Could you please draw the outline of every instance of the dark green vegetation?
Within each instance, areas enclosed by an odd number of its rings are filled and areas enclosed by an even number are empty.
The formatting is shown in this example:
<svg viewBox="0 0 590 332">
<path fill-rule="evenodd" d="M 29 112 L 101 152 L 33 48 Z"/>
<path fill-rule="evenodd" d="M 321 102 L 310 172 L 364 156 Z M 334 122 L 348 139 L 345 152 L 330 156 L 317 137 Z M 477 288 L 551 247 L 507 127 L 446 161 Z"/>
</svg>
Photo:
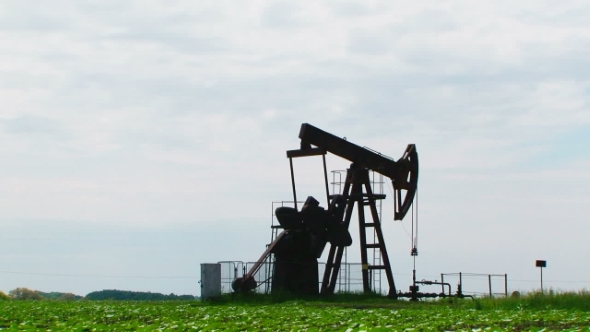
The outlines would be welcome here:
<svg viewBox="0 0 590 332">
<path fill-rule="evenodd" d="M 39 291 L 35 291 L 44 299 L 55 300 L 79 300 L 83 298 L 82 296 L 77 295 L 70 293 L 55 292 L 51 292 L 47 293 Z"/>
<path fill-rule="evenodd" d="M 165 295 L 160 293 L 142 292 L 127 291 L 115 290 L 104 290 L 102 291 L 98 291 L 87 294 L 85 298 L 89 300 L 118 300 L 141 301 L 153 301 L 176 300 L 195 300 L 194 296 L 190 295 L 177 295 L 173 294 Z"/>
<path fill-rule="evenodd" d="M 315 303 L 328 305 L 351 306 L 358 305 L 362 306 L 408 308 L 427 308 L 445 306 L 450 308 L 484 310 L 560 309 L 590 311 L 590 292 L 586 291 L 570 292 L 558 292 L 551 290 L 544 293 L 534 292 L 521 296 L 517 296 L 492 298 L 484 297 L 473 300 L 469 298 L 462 299 L 450 297 L 433 300 L 427 300 L 409 304 L 405 299 L 396 301 L 377 294 L 338 294 L 328 297 L 318 297 L 296 298 L 287 294 L 268 295 L 256 294 L 227 294 L 213 301 L 214 304 L 242 304 L 246 305 L 261 304 L 277 304 L 301 300 L 311 305 Z"/>
<path fill-rule="evenodd" d="M 0 301 L 0 329 L 13 330 L 124 331 L 141 331 L 166 330 L 181 331 L 194 330 L 211 331 L 215 330 L 236 331 L 411 331 L 590 331 L 589 293 L 554 294 L 543 295 L 536 294 L 519 298 L 470 300 L 446 299 L 435 301 L 412 303 L 404 301 L 394 301 L 374 296 L 336 296 L 326 300 L 290 300 L 285 297 L 256 296 L 251 298 L 226 296 L 214 302 L 182 301 L 147 302 L 131 301 Z"/>
<path fill-rule="evenodd" d="M 0 300 L 6 299 L 21 300 L 64 300 L 68 301 L 85 299 L 90 300 L 114 300 L 137 301 L 154 301 L 177 300 L 193 300 L 196 298 L 191 295 L 179 295 L 171 294 L 167 295 L 159 293 L 115 290 L 105 290 L 92 292 L 83 297 L 71 293 L 51 292 L 47 293 L 36 290 L 32 290 L 27 288 L 17 288 L 10 291 L 8 295 L 0 292 Z"/>
</svg>

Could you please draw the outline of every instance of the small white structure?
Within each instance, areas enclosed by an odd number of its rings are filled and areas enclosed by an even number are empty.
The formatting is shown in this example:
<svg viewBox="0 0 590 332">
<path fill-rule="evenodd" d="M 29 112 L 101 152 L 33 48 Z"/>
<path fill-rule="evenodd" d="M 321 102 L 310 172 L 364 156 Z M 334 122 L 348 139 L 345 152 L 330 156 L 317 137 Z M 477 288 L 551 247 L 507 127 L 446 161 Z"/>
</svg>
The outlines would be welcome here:
<svg viewBox="0 0 590 332">
<path fill-rule="evenodd" d="M 201 263 L 201 279 L 200 283 L 201 289 L 201 300 L 206 300 L 212 298 L 221 296 L 221 264 L 217 263 Z"/>
</svg>

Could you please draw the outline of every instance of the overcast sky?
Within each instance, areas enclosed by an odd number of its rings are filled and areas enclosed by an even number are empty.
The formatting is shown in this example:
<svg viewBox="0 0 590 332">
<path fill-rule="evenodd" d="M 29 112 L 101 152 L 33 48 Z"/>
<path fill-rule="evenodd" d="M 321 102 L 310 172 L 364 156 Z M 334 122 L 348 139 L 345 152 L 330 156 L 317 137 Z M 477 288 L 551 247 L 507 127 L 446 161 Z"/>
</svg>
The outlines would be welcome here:
<svg viewBox="0 0 590 332">
<path fill-rule="evenodd" d="M 577 290 L 590 286 L 590 78 L 590 7 L 586 1 L 331 1 L 38 1 L 4 0 L 0 8 L 0 291 L 20 287 L 81 294 L 105 288 L 199 295 L 200 264 L 227 260 L 256 261 L 271 238 L 272 201 L 292 200 L 287 150 L 299 148 L 298 129 L 305 122 L 398 159 L 408 143 L 415 143 L 420 157 L 418 279 L 437 279 L 442 272 L 508 273 L 510 291 L 539 288 L 535 259 L 547 259 L 546 287 Z M 398 288 L 405 291 L 411 280 L 411 217 L 402 222 L 392 220 L 393 201 L 387 186 L 383 212 L 384 232 Z M 299 198 L 312 195 L 323 199 L 321 158 L 295 160 Z M 345 169 L 349 162 L 329 155 L 328 169 Z M 357 236 L 348 261 L 358 260 Z"/>
</svg>

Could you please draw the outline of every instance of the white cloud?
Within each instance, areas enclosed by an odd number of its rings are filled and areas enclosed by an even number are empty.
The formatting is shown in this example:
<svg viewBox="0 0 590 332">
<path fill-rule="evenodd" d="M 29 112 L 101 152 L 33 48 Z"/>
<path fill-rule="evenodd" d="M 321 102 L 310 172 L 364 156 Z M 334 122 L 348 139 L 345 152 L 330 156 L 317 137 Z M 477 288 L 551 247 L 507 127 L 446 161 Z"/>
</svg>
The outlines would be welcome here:
<svg viewBox="0 0 590 332">
<path fill-rule="evenodd" d="M 271 200 L 290 199 L 291 191 L 286 149 L 297 149 L 299 125 L 304 121 L 398 159 L 407 143 L 416 143 L 420 154 L 422 215 L 433 236 L 421 242 L 427 252 L 434 246 L 457 250 L 483 243 L 474 233 L 498 234 L 477 252 L 463 253 L 465 263 L 485 257 L 489 261 L 497 260 L 505 233 L 512 242 L 538 222 L 539 239 L 569 236 L 566 229 L 548 229 L 561 216 L 567 216 L 569 226 L 582 227 L 589 176 L 587 164 L 590 159 L 582 141 L 588 140 L 590 75 L 589 62 L 590 12 L 583 1 L 547 2 L 426 2 L 410 4 L 399 1 L 334 2 L 320 3 L 250 1 L 246 4 L 229 1 L 191 2 L 64 2 L 30 6 L 26 2 L 14 1 L 0 4 L 0 105 L 0 180 L 1 224 L 21 220 L 69 220 L 77 224 L 96 223 L 160 227 L 220 224 L 203 232 L 233 232 L 218 219 L 246 226 L 254 237 L 266 231 Z M 319 160 L 297 161 L 300 196 L 323 191 Z M 349 162 L 329 157 L 329 168 L 345 169 Z M 260 248 L 244 248 L 240 253 L 256 258 Z M 455 233 L 469 240 L 448 244 Z M 229 256 L 236 250 L 220 249 L 220 255 Z M 507 243 L 507 248 L 518 249 L 522 244 Z M 560 209 L 552 209 L 551 202 L 559 202 Z"/>
</svg>

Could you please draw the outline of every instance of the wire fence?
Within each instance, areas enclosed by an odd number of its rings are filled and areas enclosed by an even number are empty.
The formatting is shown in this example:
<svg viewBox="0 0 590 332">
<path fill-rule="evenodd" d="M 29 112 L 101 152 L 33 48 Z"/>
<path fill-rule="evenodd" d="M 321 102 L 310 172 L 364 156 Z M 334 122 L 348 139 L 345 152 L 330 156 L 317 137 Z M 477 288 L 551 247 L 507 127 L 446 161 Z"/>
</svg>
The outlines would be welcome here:
<svg viewBox="0 0 590 332">
<path fill-rule="evenodd" d="M 479 296 L 490 296 L 490 287 L 492 296 L 507 296 L 513 291 L 526 292 L 539 290 L 539 279 L 513 279 L 504 274 L 450 273 L 444 273 L 439 275 L 422 275 L 430 279 L 439 279 L 450 284 L 455 291 L 458 284 L 462 284 L 462 293 Z M 45 279 L 49 278 L 75 280 L 100 279 L 171 280 L 194 280 L 196 286 L 202 277 L 198 275 L 181 275 L 177 274 L 161 275 L 150 275 L 144 274 L 124 275 L 92 273 L 85 274 L 69 273 L 53 273 L 42 271 L 32 271 L 0 270 L 0 274 L 9 275 L 20 275 Z M 343 263 L 337 282 L 336 292 L 359 292 L 363 291 L 361 263 Z M 222 291 L 226 293 L 232 292 L 231 283 L 234 279 L 243 275 L 255 263 L 251 262 L 228 261 L 220 262 L 222 267 Z M 559 280 L 549 279 L 543 281 L 547 289 L 551 288 L 557 291 L 577 291 L 590 289 L 590 280 Z M 272 274 L 272 264 L 268 263 L 263 265 L 255 277 L 257 281 L 269 280 L 257 288 L 257 292 L 270 292 L 270 278 Z M 370 286 L 378 293 L 382 293 L 388 289 L 380 289 L 381 285 L 375 283 Z M 319 276 L 323 276 L 326 263 L 319 263 Z M 411 277 L 409 273 L 394 273 L 394 276 Z"/>
<path fill-rule="evenodd" d="M 459 273 L 441 273 L 441 281 L 457 285 L 457 293 L 461 293 L 466 295 L 495 297 L 500 296 L 508 296 L 508 278 L 507 274 L 491 274 L 469 273 L 457 272 Z"/>
<path fill-rule="evenodd" d="M 336 284 L 336 292 L 345 293 L 354 293 L 363 291 L 362 264 L 358 263 L 342 263 Z M 231 285 L 234 280 L 245 275 L 256 262 L 228 261 L 217 262 L 221 265 L 221 289 L 222 293 L 230 293 L 233 291 Z M 272 281 L 273 262 L 264 262 L 253 277 L 257 282 L 257 286 L 254 292 L 261 293 L 270 293 Z M 321 262 L 318 265 L 318 274 L 321 278 L 325 271 L 325 263 Z M 371 289 L 376 292 L 381 292 L 381 285 L 371 285 Z M 321 284 L 320 279 L 318 281 L 318 288 Z"/>
</svg>

